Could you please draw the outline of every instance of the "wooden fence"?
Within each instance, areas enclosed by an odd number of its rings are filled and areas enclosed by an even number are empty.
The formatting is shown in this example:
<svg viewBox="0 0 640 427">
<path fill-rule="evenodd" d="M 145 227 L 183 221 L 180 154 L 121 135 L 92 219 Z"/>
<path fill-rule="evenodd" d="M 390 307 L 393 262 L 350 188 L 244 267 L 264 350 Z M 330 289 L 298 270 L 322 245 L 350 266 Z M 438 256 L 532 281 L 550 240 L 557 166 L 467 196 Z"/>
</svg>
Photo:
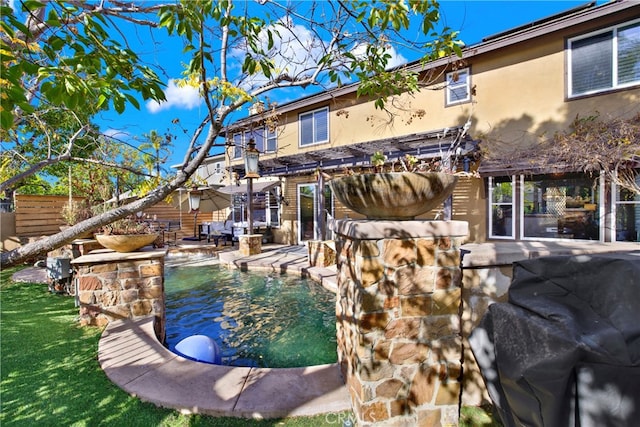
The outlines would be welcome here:
<svg viewBox="0 0 640 427">
<path fill-rule="evenodd" d="M 30 195 L 16 195 L 14 200 L 15 214 L 15 232 L 18 237 L 30 237 L 55 234 L 60 231 L 60 226 L 64 224 L 61 214 L 62 208 L 69 200 L 68 196 L 52 196 Z M 80 201 L 83 199 L 75 197 L 74 200 Z"/>
<path fill-rule="evenodd" d="M 52 235 L 60 231 L 60 226 L 65 224 L 62 218 L 61 212 L 63 207 L 68 201 L 68 196 L 40 195 L 15 195 L 15 232 L 17 237 L 35 237 Z M 182 212 L 170 203 L 161 202 L 142 211 L 145 217 L 151 219 L 180 221 L 181 227 L 178 237 L 194 235 L 194 216 L 188 212 Z M 209 213 L 200 213 L 197 218 L 198 225 L 203 222 L 224 220 L 224 211 Z M 79 201 L 84 199 L 74 196 L 74 200 Z"/>
</svg>

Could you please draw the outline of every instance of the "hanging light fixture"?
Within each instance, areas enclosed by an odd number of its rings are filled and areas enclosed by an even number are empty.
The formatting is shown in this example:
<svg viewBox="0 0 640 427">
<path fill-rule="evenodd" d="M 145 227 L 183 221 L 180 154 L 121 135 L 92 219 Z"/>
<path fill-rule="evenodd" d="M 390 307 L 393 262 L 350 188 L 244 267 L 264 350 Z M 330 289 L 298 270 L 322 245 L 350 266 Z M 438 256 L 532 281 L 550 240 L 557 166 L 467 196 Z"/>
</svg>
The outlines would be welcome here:
<svg viewBox="0 0 640 427">
<path fill-rule="evenodd" d="M 245 173 L 245 178 L 260 178 L 258 166 L 259 156 L 259 152 L 256 148 L 255 139 L 251 138 L 248 142 L 246 147 L 244 151 Z"/>
<path fill-rule="evenodd" d="M 258 170 L 259 151 L 256 149 L 255 142 L 255 138 L 250 138 L 244 151 L 245 172 L 245 176 L 247 179 L 247 191 L 248 209 L 247 214 L 248 231 L 249 235 L 253 235 L 253 179 L 260 177 Z"/>
<path fill-rule="evenodd" d="M 202 192 L 196 189 L 198 187 L 193 187 L 189 192 L 188 197 L 189 195 L 189 204 L 190 212 L 194 214 L 194 238 L 199 237 L 197 233 L 197 217 L 199 210 Z"/>
</svg>

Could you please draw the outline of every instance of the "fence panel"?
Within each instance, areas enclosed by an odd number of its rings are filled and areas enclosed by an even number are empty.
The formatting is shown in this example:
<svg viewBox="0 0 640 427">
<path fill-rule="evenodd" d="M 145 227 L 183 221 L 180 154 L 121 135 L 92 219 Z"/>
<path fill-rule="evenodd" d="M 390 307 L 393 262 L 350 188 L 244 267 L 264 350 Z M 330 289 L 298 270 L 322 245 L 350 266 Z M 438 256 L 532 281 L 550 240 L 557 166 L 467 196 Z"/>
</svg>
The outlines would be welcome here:
<svg viewBox="0 0 640 427">
<path fill-rule="evenodd" d="M 68 196 L 42 195 L 23 195 L 15 194 L 15 232 L 17 237 L 34 237 L 51 235 L 60 231 L 60 226 L 65 224 L 62 218 L 61 212 L 63 207 L 68 201 Z M 148 219 L 181 221 L 182 228 L 179 237 L 193 235 L 194 225 L 194 215 L 188 212 L 181 212 L 170 203 L 161 202 L 144 210 L 142 215 Z M 226 219 L 226 210 L 210 213 L 200 213 L 197 218 L 198 222 L 224 220 Z M 73 197 L 77 201 L 83 201 L 82 197 Z"/>
<path fill-rule="evenodd" d="M 54 234 L 60 231 L 60 226 L 65 224 L 61 214 L 62 208 L 69 200 L 68 196 L 40 195 L 25 195 L 15 194 L 15 207 L 16 235 L 19 237 L 34 237 Z M 81 201 L 84 198 L 74 197 L 74 200 Z"/>
</svg>

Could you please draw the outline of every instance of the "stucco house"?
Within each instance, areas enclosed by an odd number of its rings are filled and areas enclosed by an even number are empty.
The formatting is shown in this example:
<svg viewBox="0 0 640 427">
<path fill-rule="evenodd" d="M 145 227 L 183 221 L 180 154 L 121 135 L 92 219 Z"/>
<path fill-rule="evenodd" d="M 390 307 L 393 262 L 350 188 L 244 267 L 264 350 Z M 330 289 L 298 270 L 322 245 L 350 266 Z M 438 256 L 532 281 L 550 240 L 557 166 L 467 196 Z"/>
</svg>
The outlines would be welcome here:
<svg viewBox="0 0 640 427">
<path fill-rule="evenodd" d="M 394 117 L 374 107 L 374 100 L 356 96 L 356 85 L 340 87 L 277 106 L 253 106 L 248 117 L 235 122 L 224 131 L 227 139 L 226 168 L 231 175 L 243 179 L 242 149 L 252 137 L 260 153 L 261 179 L 256 181 L 255 218 L 272 228 L 275 242 L 298 244 L 322 237 L 322 211 L 338 218 L 359 216 L 342 206 L 332 195 L 325 179 L 368 165 L 371 154 L 381 150 L 391 160 L 409 153 L 421 159 L 435 159 L 457 139 L 456 169 L 475 172 L 475 176 L 461 176 L 453 197 L 450 218 L 470 222 L 469 242 L 573 239 L 605 242 L 640 241 L 640 197 L 614 184 L 602 174 L 585 174 L 549 160 L 546 164 L 531 164 L 526 157 L 515 162 L 488 161 L 479 154 L 490 146 L 503 145 L 515 152 L 557 132 L 566 131 L 576 117 L 632 118 L 640 114 L 640 4 L 632 0 L 600 4 L 590 3 L 499 34 L 489 35 L 476 45 L 465 47 L 462 58 L 444 58 L 425 66 L 416 62 L 405 67 L 440 77 L 434 83 L 411 96 L 402 95 L 387 104 Z M 424 215 L 426 220 L 441 215 L 439 208 Z M 640 183 L 640 169 L 636 169 L 636 182 Z M 243 216 L 239 207 L 233 210 Z"/>
</svg>

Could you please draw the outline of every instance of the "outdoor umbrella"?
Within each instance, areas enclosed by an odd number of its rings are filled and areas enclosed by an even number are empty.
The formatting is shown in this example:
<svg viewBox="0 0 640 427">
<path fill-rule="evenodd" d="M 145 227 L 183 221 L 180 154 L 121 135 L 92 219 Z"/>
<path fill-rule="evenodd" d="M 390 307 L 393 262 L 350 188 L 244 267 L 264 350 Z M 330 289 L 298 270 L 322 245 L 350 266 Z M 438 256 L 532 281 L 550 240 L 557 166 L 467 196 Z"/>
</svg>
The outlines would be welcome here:
<svg viewBox="0 0 640 427">
<path fill-rule="evenodd" d="M 211 187 L 202 187 L 197 189 L 201 193 L 200 200 L 199 212 L 204 213 L 208 213 L 218 211 L 227 208 L 231 206 L 231 196 L 228 194 L 222 193 Z M 172 198 L 172 205 L 183 212 L 189 212 L 190 208 L 189 203 L 189 190 L 181 190 L 177 196 Z"/>
<path fill-rule="evenodd" d="M 192 212 L 194 215 L 194 236 L 190 239 L 198 239 L 197 230 L 197 217 L 198 213 L 209 213 L 222 210 L 231 206 L 231 195 L 222 193 L 211 187 L 201 187 L 196 190 L 200 192 L 200 203 L 198 211 Z M 172 198 L 172 205 L 181 211 L 179 212 L 190 212 L 189 197 L 189 191 L 187 190 L 181 189 L 176 197 Z"/>
</svg>

